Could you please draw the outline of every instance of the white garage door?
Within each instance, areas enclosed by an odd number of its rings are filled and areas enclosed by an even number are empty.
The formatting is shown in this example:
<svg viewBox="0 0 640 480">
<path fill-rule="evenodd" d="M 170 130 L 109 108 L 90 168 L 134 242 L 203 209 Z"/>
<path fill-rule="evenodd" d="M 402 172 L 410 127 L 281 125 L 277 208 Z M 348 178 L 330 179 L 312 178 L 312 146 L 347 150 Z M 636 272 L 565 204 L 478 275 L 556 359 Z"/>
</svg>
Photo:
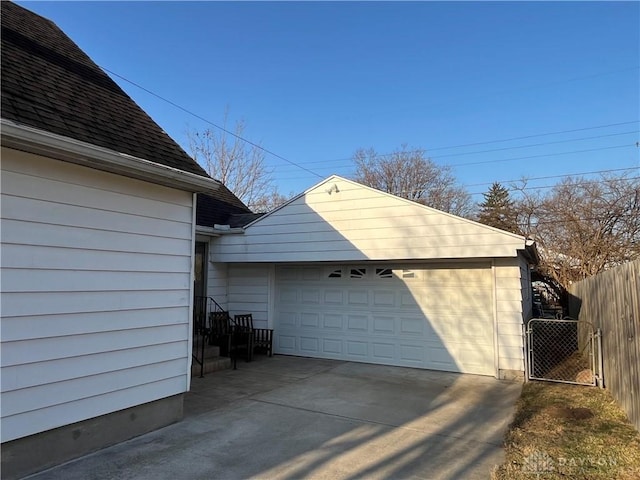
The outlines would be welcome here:
<svg viewBox="0 0 640 480">
<path fill-rule="evenodd" d="M 408 266 L 393 267 L 369 264 L 340 266 L 281 266 L 276 270 L 275 353 L 414 367 L 447 371 L 494 375 L 493 305 L 491 268 L 485 264 L 472 265 L 466 264 L 462 267 L 432 266 L 428 268 Z"/>
</svg>

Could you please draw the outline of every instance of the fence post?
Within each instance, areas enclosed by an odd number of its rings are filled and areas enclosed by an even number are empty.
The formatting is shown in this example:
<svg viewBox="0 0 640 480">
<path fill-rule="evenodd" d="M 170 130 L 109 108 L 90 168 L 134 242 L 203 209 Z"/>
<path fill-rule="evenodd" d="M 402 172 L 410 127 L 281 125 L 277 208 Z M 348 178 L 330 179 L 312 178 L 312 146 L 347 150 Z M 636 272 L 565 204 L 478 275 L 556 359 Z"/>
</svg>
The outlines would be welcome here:
<svg viewBox="0 0 640 480">
<path fill-rule="evenodd" d="M 604 388 L 604 369 L 602 349 L 602 332 L 599 327 L 596 332 L 597 357 L 598 365 L 598 373 L 596 378 L 597 384 L 600 388 Z"/>
<path fill-rule="evenodd" d="M 524 351 L 524 376 L 525 382 L 530 382 L 529 375 L 529 350 L 528 327 L 528 322 L 522 324 L 523 343 Z"/>
</svg>

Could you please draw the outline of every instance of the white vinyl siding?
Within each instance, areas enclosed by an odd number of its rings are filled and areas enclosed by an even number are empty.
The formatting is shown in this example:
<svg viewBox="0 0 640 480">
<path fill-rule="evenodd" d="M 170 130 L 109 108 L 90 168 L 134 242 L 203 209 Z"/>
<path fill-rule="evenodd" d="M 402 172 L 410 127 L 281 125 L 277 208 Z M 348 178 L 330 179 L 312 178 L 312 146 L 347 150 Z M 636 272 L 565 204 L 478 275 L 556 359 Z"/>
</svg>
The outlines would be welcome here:
<svg viewBox="0 0 640 480">
<path fill-rule="evenodd" d="M 215 300 L 224 310 L 228 310 L 228 265 L 223 263 L 209 261 L 207 269 L 207 295 Z"/>
<path fill-rule="evenodd" d="M 515 257 L 518 248 L 523 248 L 523 238 L 503 232 L 347 181 L 338 177 L 334 177 L 250 225 L 242 235 L 226 235 L 212 242 L 212 255 L 215 260 L 229 262 L 282 262 L 341 261 Z M 327 193 L 332 185 L 337 185 L 338 192 Z"/>
<path fill-rule="evenodd" d="M 231 315 L 251 313 L 253 318 L 255 328 L 268 328 L 270 266 L 264 265 L 229 265 L 228 278 L 228 308 Z"/>
<path fill-rule="evenodd" d="M 4 148 L 2 152 L 2 311 L 1 338 L 2 442 L 7 441 L 184 392 L 187 388 L 189 371 L 189 314 L 191 279 L 193 194 Z"/>
<path fill-rule="evenodd" d="M 533 312 L 533 304 L 531 278 L 531 271 L 528 263 L 521 254 L 519 258 L 520 262 L 521 277 L 522 299 L 522 304 L 523 320 L 527 321 L 532 318 Z"/>
<path fill-rule="evenodd" d="M 496 287 L 496 301 L 498 336 L 498 343 L 499 365 L 501 370 L 524 371 L 522 328 L 523 322 L 523 287 L 525 282 L 521 277 L 522 273 L 520 257 L 511 259 L 495 259 Z"/>
</svg>

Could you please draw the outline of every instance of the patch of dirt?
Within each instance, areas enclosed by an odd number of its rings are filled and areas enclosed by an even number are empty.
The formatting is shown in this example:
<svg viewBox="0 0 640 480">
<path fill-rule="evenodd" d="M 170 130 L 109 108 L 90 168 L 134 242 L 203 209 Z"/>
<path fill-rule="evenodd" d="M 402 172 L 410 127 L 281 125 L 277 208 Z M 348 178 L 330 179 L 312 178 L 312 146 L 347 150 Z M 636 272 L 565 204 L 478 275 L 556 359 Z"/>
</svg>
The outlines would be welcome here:
<svg viewBox="0 0 640 480">
<path fill-rule="evenodd" d="M 583 420 L 591 418 L 594 416 L 592 409 L 580 407 L 575 408 L 567 407 L 556 406 L 552 406 L 545 409 L 547 414 L 554 418 L 557 418 L 569 420 Z"/>
</svg>

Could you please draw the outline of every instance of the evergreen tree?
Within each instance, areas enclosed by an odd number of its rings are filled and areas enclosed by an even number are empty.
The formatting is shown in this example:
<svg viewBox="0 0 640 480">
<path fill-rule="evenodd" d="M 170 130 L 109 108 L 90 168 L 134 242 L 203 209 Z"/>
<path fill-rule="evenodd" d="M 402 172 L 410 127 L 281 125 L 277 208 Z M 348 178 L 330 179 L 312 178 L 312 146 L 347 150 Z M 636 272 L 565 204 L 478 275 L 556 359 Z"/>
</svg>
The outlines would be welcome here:
<svg viewBox="0 0 640 480">
<path fill-rule="evenodd" d="M 504 230 L 514 233 L 520 233 L 517 223 L 517 214 L 514 202 L 510 197 L 508 190 L 498 182 L 494 182 L 487 193 L 483 193 L 484 201 L 479 204 L 480 209 L 478 219 L 479 222 Z"/>
</svg>

